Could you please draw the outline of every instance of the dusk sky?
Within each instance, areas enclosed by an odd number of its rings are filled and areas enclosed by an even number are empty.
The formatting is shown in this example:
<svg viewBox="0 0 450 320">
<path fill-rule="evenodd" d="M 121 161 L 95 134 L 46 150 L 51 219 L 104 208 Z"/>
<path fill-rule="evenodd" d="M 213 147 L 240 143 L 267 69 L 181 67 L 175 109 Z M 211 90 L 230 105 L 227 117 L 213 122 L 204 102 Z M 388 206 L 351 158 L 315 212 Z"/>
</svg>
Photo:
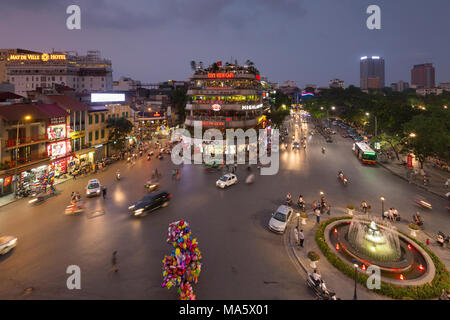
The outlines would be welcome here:
<svg viewBox="0 0 450 320">
<path fill-rule="evenodd" d="M 310 83 L 320 86 L 327 85 L 330 79 L 337 77 L 345 81 L 346 86 L 353 84 L 359 86 L 359 60 L 361 56 L 379 55 L 385 59 L 386 71 L 386 85 L 401 80 L 410 82 L 410 71 L 413 65 L 428 62 L 433 63 L 436 69 L 436 83 L 450 82 L 450 0 L 444 0 L 254 0 L 104 0 L 22 0 L 12 1 L 2 0 L 0 6 L 0 48 L 21 48 L 47 52 L 53 50 L 73 50 L 83 54 L 92 49 L 101 50 L 102 56 L 112 60 L 114 80 L 124 75 L 146 82 L 156 82 L 170 80 L 186 80 L 191 73 L 190 60 L 203 61 L 205 65 L 218 61 L 229 61 L 232 57 L 242 63 L 248 59 L 252 60 L 261 73 L 274 82 L 293 80 L 302 87 Z M 66 9 L 71 3 L 81 6 L 81 30 L 67 30 L 66 25 Z M 381 30 L 370 30 L 366 27 L 367 7 L 373 4 L 379 5 L 381 9 Z"/>
</svg>

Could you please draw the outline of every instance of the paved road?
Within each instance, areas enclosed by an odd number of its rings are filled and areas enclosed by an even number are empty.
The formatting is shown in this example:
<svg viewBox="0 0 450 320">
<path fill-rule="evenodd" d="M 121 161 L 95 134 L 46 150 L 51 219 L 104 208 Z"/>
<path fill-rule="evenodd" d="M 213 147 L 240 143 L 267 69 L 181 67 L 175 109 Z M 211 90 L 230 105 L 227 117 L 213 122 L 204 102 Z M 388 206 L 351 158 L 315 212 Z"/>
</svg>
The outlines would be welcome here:
<svg viewBox="0 0 450 320">
<path fill-rule="evenodd" d="M 107 171 L 95 175 L 108 189 L 107 199 L 95 198 L 87 200 L 88 212 L 78 216 L 65 216 L 63 212 L 72 190 L 82 191 L 90 177 L 82 178 L 58 186 L 62 194 L 37 207 L 30 207 L 26 201 L 21 200 L 0 209 L 0 233 L 19 236 L 19 245 L 9 254 L 0 258 L 0 299 L 19 299 L 28 297 L 38 299 L 176 299 L 176 289 L 161 289 L 162 257 L 172 249 L 165 241 L 168 223 L 185 218 L 191 225 L 193 234 L 199 241 L 204 263 L 198 284 L 193 287 L 198 299 L 314 299 L 313 295 L 305 285 L 303 275 L 289 257 L 284 237 L 268 231 L 267 224 L 271 214 L 283 200 L 289 190 L 295 199 L 300 192 L 308 202 L 319 198 L 319 191 L 323 190 L 331 204 L 342 207 L 351 202 L 357 207 L 364 198 L 377 210 L 382 210 L 376 200 L 381 194 L 386 197 L 386 205 L 396 207 L 402 215 L 413 214 L 412 196 L 416 193 L 425 194 L 381 168 L 362 166 L 351 152 L 351 143 L 339 137 L 336 142 L 326 145 L 326 154 L 321 153 L 320 146 L 325 145 L 321 136 L 309 137 L 307 151 L 280 150 L 280 172 L 275 176 L 257 176 L 254 185 L 246 185 L 243 181 L 247 172 L 244 167 L 238 169 L 239 184 L 221 191 L 214 186 L 220 173 L 206 173 L 202 166 L 184 165 L 181 169 L 181 181 L 171 181 L 170 170 L 174 167 L 169 159 L 147 161 L 142 157 L 133 168 L 122 162 L 112 165 Z M 163 174 L 162 187 L 174 195 L 169 206 L 140 219 L 130 218 L 126 208 L 144 194 L 143 185 L 156 165 Z M 426 195 L 436 209 L 425 215 L 427 229 L 430 215 L 434 222 L 428 227 L 432 230 L 448 223 L 448 213 L 437 208 L 444 207 L 444 200 Z M 67 290 L 65 269 L 72 264 L 80 266 L 82 273 L 82 290 Z M 119 273 L 109 273 L 111 253 L 118 249 Z M 338 169 L 342 169 L 351 181 L 347 187 L 340 185 L 336 177 Z M 124 178 L 116 183 L 114 173 L 119 167 Z M 30 295 L 24 294 L 24 288 L 35 288 Z"/>
</svg>

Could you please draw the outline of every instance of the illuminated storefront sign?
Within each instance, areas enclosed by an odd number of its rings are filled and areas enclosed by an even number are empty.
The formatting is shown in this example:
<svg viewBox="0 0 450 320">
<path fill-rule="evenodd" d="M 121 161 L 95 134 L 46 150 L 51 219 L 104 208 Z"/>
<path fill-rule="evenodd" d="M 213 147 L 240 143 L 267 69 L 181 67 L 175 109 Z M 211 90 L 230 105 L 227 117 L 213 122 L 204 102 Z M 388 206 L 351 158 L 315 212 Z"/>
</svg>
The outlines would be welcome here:
<svg viewBox="0 0 450 320">
<path fill-rule="evenodd" d="M 256 105 L 242 105 L 241 109 L 244 110 L 254 110 L 259 109 L 263 107 L 263 104 L 260 104 Z"/>
<path fill-rule="evenodd" d="M 264 116 L 259 117 L 258 120 L 258 124 L 259 124 L 264 121 L 266 120 L 266 116 L 262 115 Z"/>
<path fill-rule="evenodd" d="M 66 154 L 66 142 L 64 141 L 62 142 L 60 142 L 49 144 L 47 148 L 48 155 L 51 156 L 52 159 L 58 157 L 62 156 Z"/>
<path fill-rule="evenodd" d="M 208 73 L 208 78 L 234 78 L 234 73 Z"/>
<path fill-rule="evenodd" d="M 213 111 L 220 111 L 221 110 L 221 106 L 218 104 L 213 104 L 211 108 L 212 108 Z"/>
<path fill-rule="evenodd" d="M 66 125 L 64 124 L 59 124 L 61 125 L 56 125 L 48 126 L 47 129 L 47 138 L 51 140 L 61 139 L 66 138 L 66 133 L 65 128 L 66 130 Z"/>
<path fill-rule="evenodd" d="M 202 126 L 209 127 L 223 127 L 225 125 L 224 122 L 207 121 L 203 121 L 202 124 Z"/>
<path fill-rule="evenodd" d="M 91 102 L 124 102 L 125 100 L 125 94 L 121 93 L 91 93 Z"/>
<path fill-rule="evenodd" d="M 73 139 L 77 139 L 85 136 L 85 131 L 83 130 L 81 131 L 75 131 L 70 133 L 70 138 Z"/>
<path fill-rule="evenodd" d="M 66 55 L 64 54 L 52 54 L 44 53 L 42 54 L 11 54 L 8 58 L 9 61 L 43 61 L 45 62 L 51 60 L 66 60 Z"/>
</svg>

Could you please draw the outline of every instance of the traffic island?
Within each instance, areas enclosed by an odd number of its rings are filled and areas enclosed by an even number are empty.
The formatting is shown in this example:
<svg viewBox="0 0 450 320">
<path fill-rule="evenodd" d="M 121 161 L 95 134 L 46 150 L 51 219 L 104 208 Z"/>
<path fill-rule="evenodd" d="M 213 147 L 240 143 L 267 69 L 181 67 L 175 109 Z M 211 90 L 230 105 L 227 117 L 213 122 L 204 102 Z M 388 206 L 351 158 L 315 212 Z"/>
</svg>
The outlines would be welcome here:
<svg viewBox="0 0 450 320">
<path fill-rule="evenodd" d="M 442 289 L 448 290 L 450 287 L 450 276 L 448 271 L 445 266 L 438 257 L 421 243 L 400 231 L 396 231 L 401 239 L 414 246 L 426 260 L 427 266 L 426 272 L 420 277 L 409 282 L 402 283 L 406 279 L 388 279 L 381 277 L 381 282 L 380 289 L 372 289 L 373 292 L 397 299 L 431 299 L 439 297 Z M 352 263 L 345 259 L 337 252 L 340 248 L 333 245 L 330 239 L 330 233 L 333 233 L 338 225 L 347 224 L 351 221 L 348 216 L 329 219 L 321 223 L 315 232 L 315 241 L 323 254 L 330 263 L 336 268 L 352 279 L 355 277 L 355 271 Z M 369 275 L 358 271 L 357 276 L 357 281 L 361 284 L 365 286 Z"/>
</svg>

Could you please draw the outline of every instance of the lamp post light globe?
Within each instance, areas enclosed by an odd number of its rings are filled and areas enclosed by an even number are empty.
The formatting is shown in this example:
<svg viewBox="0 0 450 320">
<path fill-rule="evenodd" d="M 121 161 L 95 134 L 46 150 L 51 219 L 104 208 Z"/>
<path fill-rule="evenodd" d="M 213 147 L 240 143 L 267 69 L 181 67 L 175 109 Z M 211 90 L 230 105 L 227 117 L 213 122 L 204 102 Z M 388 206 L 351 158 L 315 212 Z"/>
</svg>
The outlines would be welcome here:
<svg viewBox="0 0 450 320">
<path fill-rule="evenodd" d="M 357 270 L 359 266 L 358 261 L 355 259 L 353 259 L 353 265 L 355 269 L 355 278 L 354 295 L 353 300 L 357 300 L 357 272 L 358 272 Z"/>
</svg>

